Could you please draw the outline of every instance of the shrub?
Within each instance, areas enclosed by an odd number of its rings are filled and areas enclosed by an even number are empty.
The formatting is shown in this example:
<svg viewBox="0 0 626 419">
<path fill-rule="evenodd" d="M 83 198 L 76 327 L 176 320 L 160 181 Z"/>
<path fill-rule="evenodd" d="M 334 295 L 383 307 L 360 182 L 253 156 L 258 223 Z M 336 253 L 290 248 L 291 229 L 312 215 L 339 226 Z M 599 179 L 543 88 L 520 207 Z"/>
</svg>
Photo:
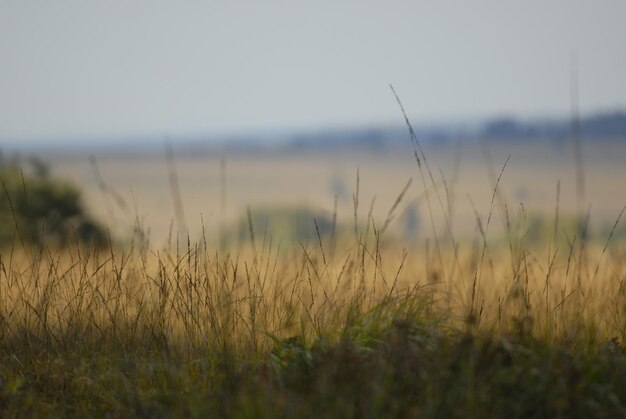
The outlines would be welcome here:
<svg viewBox="0 0 626 419">
<path fill-rule="evenodd" d="M 0 246 L 6 246 L 18 240 L 24 243 L 62 245 L 75 238 L 102 247 L 107 241 L 107 235 L 104 229 L 88 215 L 82 203 L 80 191 L 71 184 L 49 177 L 46 172 L 35 170 L 33 174 L 24 171 L 19 164 L 0 164 Z"/>
</svg>

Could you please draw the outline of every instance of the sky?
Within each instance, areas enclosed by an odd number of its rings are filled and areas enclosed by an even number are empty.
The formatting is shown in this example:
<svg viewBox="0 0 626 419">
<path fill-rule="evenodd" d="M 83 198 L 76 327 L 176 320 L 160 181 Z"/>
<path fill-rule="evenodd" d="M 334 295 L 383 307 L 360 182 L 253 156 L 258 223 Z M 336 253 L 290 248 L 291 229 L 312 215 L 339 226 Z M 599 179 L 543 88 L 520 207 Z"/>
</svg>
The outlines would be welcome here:
<svg viewBox="0 0 626 419">
<path fill-rule="evenodd" d="M 515 115 L 521 117 L 569 115 L 572 57 L 576 56 L 581 113 L 585 114 L 626 107 L 626 2 L 619 0 L 484 1 L 318 0 L 314 1 L 120 0 L 95 1 L 91 0 L 0 0 L 0 143 L 81 143 L 113 139 L 218 134 L 282 130 L 303 130 L 348 126 L 371 126 L 402 123 L 401 115 L 388 86 L 392 82 L 415 124 Z"/>
</svg>

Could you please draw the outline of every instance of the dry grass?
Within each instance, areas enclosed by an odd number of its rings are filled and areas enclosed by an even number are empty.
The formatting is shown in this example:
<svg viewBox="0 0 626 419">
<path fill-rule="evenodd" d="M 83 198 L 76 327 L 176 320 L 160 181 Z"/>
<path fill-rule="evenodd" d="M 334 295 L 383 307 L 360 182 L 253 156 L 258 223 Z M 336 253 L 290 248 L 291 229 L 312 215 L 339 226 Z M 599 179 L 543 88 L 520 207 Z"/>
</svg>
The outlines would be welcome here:
<svg viewBox="0 0 626 419">
<path fill-rule="evenodd" d="M 455 252 L 443 245 L 437 250 L 431 245 L 406 249 L 372 234 L 363 242 L 346 236 L 331 247 L 331 238 L 280 250 L 268 236 L 245 249 L 224 253 L 205 248 L 202 242 L 177 250 L 155 252 L 145 249 L 98 251 L 75 245 L 67 248 L 4 252 L 0 257 L 0 330 L 5 342 L 19 341 L 51 347 L 147 344 L 156 340 L 168 348 L 188 354 L 224 346 L 261 353 L 271 345 L 266 334 L 282 337 L 297 335 L 308 341 L 326 333 L 338 333 L 352 315 L 362 314 L 383 302 L 391 307 L 414 298 L 427 299 L 427 313 L 446 316 L 455 327 L 471 326 L 473 330 L 501 334 L 511 333 L 518 328 L 551 341 L 568 340 L 596 341 L 626 337 L 626 304 L 624 250 L 620 245 L 589 244 L 581 248 L 575 242 L 543 249 L 526 247 L 515 238 L 462 244 Z"/>
<path fill-rule="evenodd" d="M 459 245 L 456 252 L 442 244 L 439 250 L 430 245 L 407 250 L 380 236 L 373 225 L 374 233 L 327 238 L 282 250 L 267 237 L 259 237 L 247 247 L 220 254 L 201 243 L 185 245 L 184 249 L 155 252 L 139 248 L 93 251 L 78 244 L 61 249 L 22 249 L 3 252 L 0 261 L 0 372 L 4 380 L 1 400 L 8 415 L 62 416 L 203 416 L 217 408 L 224 416 L 317 416 L 320 403 L 329 403 L 327 415 L 362 416 L 365 408 L 389 417 L 424 416 L 480 417 L 486 414 L 528 417 L 527 409 L 515 416 L 507 407 L 489 410 L 530 386 L 507 390 L 499 396 L 492 390 L 516 375 L 510 368 L 546 368 L 546 387 L 561 375 L 561 362 L 571 362 L 584 378 L 565 383 L 566 388 L 605 382 L 594 368 L 617 368 L 615 362 L 582 354 L 620 354 L 626 329 L 625 256 L 620 245 L 548 246 L 544 249 L 527 247 L 514 236 Z M 581 407 L 569 398 L 558 408 L 563 393 L 555 389 L 554 406 L 534 407 L 571 416 Z M 460 374 L 458 388 L 438 387 L 443 374 Z M 415 381 L 434 388 L 416 400 L 412 395 Z M 544 406 L 544 393 L 533 393 L 530 403 Z M 369 405 L 384 386 L 383 405 Z M 396 378 L 400 371 L 429 365 L 433 366 Z M 465 387 L 466 373 L 476 377 L 475 387 Z M 555 357 L 567 357 L 546 367 L 540 364 Z M 405 339 L 418 346 L 402 349 Z M 453 391 L 458 402 L 445 401 Z M 432 360 L 425 364 L 418 360 L 425 356 Z M 618 392 L 618 408 L 625 406 Z"/>
<path fill-rule="evenodd" d="M 324 236 L 313 219 L 318 239 L 304 243 L 277 243 L 270 230 L 256 232 L 248 209 L 249 240 L 238 247 L 216 246 L 205 232 L 198 241 L 177 234 L 162 250 L 149 246 L 139 215 L 131 242 L 98 250 L 77 242 L 60 248 L 24 246 L 18 232 L 12 246 L 0 252 L 0 408 L 6 416 L 197 417 L 322 417 L 613 417 L 626 414 L 626 355 L 622 345 L 626 337 L 626 275 L 624 239 L 619 234 L 622 209 L 607 232 L 591 235 L 584 217 L 569 218 L 561 214 L 558 191 L 553 216 L 538 224 L 522 205 L 512 209 L 500 188 L 508 162 L 492 174 L 489 198 L 480 204 L 487 210 L 472 209 L 474 236 L 457 237 L 454 219 L 454 182 L 436 173 L 411 130 L 430 237 L 416 244 L 405 243 L 386 228 L 395 220 L 411 182 L 400 188 L 381 222 L 373 215 L 374 201 L 364 210 L 358 171 L 350 228 L 336 229 L 337 212 L 332 213 L 332 233 Z M 177 197 L 179 227 L 183 221 L 182 201 L 172 156 L 170 171 L 172 194 Z"/>
</svg>

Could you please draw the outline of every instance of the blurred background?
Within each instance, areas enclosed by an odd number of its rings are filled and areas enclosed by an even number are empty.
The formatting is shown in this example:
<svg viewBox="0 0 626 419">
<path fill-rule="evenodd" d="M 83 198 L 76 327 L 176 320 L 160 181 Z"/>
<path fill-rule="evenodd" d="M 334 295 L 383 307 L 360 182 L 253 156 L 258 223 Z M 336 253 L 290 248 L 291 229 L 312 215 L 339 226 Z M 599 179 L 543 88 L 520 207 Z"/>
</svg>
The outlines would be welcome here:
<svg viewBox="0 0 626 419">
<path fill-rule="evenodd" d="M 120 241 L 139 233 L 149 246 L 159 247 L 176 237 L 205 238 L 214 245 L 245 239 L 248 223 L 288 240 L 306 240 L 316 234 L 313 218 L 322 234 L 349 228 L 352 223 L 384 225 L 389 218 L 389 231 L 410 243 L 452 227 L 458 237 L 472 237 L 477 232 L 477 216 L 484 221 L 492 207 L 537 222 L 561 212 L 563 219 L 588 217 L 598 234 L 606 234 L 626 202 L 626 51 L 626 3 L 619 1 L 502 2 L 498 1 L 269 1 L 261 2 L 209 1 L 7 1 L 0 2 L 0 165 L 20 168 L 34 177 L 63 179 L 79 190 L 86 209 Z M 407 125 L 389 84 L 400 97 L 428 162 L 420 175 Z M 505 162 L 497 196 L 493 190 Z"/>
</svg>

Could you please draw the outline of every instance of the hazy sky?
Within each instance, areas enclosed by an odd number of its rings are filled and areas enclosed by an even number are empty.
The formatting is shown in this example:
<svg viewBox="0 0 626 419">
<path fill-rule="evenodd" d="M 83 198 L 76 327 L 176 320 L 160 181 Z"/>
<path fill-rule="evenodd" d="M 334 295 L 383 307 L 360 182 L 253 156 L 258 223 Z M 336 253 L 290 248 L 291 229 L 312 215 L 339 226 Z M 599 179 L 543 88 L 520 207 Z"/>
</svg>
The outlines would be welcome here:
<svg viewBox="0 0 626 419">
<path fill-rule="evenodd" d="M 585 113 L 626 106 L 626 1 L 590 1 L 412 1 L 318 0 L 309 2 L 268 0 L 251 2 L 182 0 L 175 1 L 101 0 L 52 1 L 0 0 L 0 143 L 19 140 L 25 143 L 39 139 L 67 139 L 78 142 L 86 139 L 146 135 L 175 137 L 186 133 L 249 132 L 258 129 L 304 129 L 342 125 L 371 125 L 401 122 L 401 116 L 387 85 L 393 83 L 416 123 L 507 114 L 523 116 L 569 114 L 569 80 L 571 51 L 578 52 L 581 110 Z"/>
</svg>

